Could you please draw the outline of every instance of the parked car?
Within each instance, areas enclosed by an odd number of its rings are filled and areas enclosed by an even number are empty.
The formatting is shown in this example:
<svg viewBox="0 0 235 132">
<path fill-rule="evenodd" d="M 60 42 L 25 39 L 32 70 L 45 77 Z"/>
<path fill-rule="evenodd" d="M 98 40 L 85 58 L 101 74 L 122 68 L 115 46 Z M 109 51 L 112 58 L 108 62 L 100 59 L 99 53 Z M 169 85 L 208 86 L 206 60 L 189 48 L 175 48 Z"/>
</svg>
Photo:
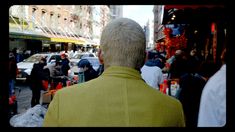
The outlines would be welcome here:
<svg viewBox="0 0 235 132">
<path fill-rule="evenodd" d="M 77 53 L 73 55 L 74 56 L 70 58 L 70 62 L 72 67 L 77 65 L 80 60 L 85 57 L 98 57 L 93 53 L 88 52 L 84 52 L 82 53 Z"/>
<path fill-rule="evenodd" d="M 93 68 L 93 69 L 97 71 L 100 65 L 100 63 L 98 59 L 98 57 L 83 57 L 83 58 L 79 60 L 79 61 L 83 59 L 87 59 L 91 64 Z M 74 75 L 77 75 L 78 73 L 78 67 L 76 62 L 76 65 L 73 65 L 70 70 L 73 74 L 74 72 Z"/>
<path fill-rule="evenodd" d="M 56 53 L 38 53 L 36 54 L 35 54 L 26 59 L 21 62 L 17 63 L 17 66 L 19 70 L 19 74 L 17 75 L 16 80 L 19 80 L 26 81 L 27 77 L 30 75 L 34 64 L 39 62 L 41 58 L 41 57 L 45 57 L 47 61 L 47 66 L 50 71 L 51 74 L 52 68 L 55 64 L 56 58 L 60 59 L 60 54 Z"/>
</svg>

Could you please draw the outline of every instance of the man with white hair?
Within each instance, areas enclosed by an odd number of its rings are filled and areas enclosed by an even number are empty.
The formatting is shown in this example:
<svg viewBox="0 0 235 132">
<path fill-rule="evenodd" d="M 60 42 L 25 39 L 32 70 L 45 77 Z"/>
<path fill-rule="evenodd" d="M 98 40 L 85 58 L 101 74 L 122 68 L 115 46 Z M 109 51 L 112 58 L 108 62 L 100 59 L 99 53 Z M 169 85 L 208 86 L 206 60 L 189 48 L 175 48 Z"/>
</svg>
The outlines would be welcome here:
<svg viewBox="0 0 235 132">
<path fill-rule="evenodd" d="M 81 126 L 90 126 L 94 127 L 99 126 L 120 126 L 124 127 L 135 126 L 152 126 L 166 127 L 171 126 L 180 127 L 185 126 L 183 112 L 181 103 L 172 97 L 163 94 L 153 89 L 149 86 L 141 79 L 140 70 L 144 64 L 145 56 L 145 35 L 140 25 L 130 19 L 124 18 L 120 18 L 114 20 L 107 25 L 102 32 L 100 44 L 101 47 L 98 53 L 99 60 L 104 66 L 104 72 L 97 78 L 90 81 L 65 88 L 57 92 L 49 106 L 49 108 L 44 120 L 44 126 L 70 126 L 74 127 Z"/>
</svg>

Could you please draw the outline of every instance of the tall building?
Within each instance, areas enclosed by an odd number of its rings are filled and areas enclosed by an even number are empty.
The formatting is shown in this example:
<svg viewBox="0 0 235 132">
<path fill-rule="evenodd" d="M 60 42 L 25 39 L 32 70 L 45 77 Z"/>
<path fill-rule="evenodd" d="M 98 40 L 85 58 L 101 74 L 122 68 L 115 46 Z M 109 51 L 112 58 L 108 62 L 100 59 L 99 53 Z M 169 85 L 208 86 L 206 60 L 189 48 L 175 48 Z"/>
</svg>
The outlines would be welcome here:
<svg viewBox="0 0 235 132">
<path fill-rule="evenodd" d="M 110 9 L 108 5 L 101 5 L 100 9 L 101 7 L 101 26 L 100 24 L 101 28 L 101 33 L 103 29 L 107 24 L 110 20 Z"/>
<path fill-rule="evenodd" d="M 150 41 L 149 36 L 150 38 L 150 31 L 149 24 L 149 20 L 144 27 L 143 29 L 144 29 L 146 40 L 146 49 L 150 48 L 149 41 Z"/>
<path fill-rule="evenodd" d="M 145 33 L 146 41 L 146 49 L 149 49 L 150 50 L 154 48 L 153 37 L 153 21 L 149 20 L 148 20 L 146 24 L 147 25 L 144 25 L 143 29 Z"/>
<path fill-rule="evenodd" d="M 92 35 L 93 41 L 95 44 L 99 44 L 100 40 L 101 30 L 101 25 L 100 27 L 101 23 L 101 7 L 99 5 L 96 5 L 92 6 L 92 12 L 93 22 L 92 27 L 93 25 L 92 29 L 93 27 L 93 33 Z"/>
<path fill-rule="evenodd" d="M 123 17 L 123 6 L 121 5 L 110 5 L 110 11 L 111 19 L 113 20 L 114 19 Z"/>
<path fill-rule="evenodd" d="M 162 26 L 164 11 L 164 5 L 155 5 L 153 10 L 154 14 L 154 43 L 153 41 L 154 45 L 156 42 L 162 41 L 162 38 L 163 40 L 165 36 L 163 32 L 164 28 L 163 24 Z"/>
</svg>

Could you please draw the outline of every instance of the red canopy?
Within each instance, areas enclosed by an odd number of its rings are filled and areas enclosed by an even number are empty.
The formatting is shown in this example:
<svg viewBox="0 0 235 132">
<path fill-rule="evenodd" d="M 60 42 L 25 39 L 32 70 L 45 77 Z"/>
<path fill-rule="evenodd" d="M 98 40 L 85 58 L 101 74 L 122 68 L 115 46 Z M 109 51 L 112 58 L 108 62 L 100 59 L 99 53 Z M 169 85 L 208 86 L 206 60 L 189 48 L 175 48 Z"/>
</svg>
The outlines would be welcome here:
<svg viewBox="0 0 235 132">
<path fill-rule="evenodd" d="M 207 8 L 222 7 L 224 7 L 224 5 L 165 5 L 165 9 L 169 9 L 173 8 L 180 9 L 190 8 L 194 9 L 199 8 L 203 8 L 201 7 Z"/>
</svg>

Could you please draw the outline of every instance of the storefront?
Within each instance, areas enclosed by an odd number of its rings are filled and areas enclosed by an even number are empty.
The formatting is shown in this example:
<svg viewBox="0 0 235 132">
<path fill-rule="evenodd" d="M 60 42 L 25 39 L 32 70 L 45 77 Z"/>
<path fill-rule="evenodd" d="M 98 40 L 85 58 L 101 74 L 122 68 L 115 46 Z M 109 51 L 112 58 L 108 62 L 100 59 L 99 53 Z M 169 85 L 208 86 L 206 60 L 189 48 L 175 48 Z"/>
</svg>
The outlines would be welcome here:
<svg viewBox="0 0 235 132">
<path fill-rule="evenodd" d="M 10 32 L 9 35 L 9 50 L 13 50 L 11 49 L 16 48 L 20 50 L 21 51 L 27 50 L 31 50 L 33 52 L 31 53 L 38 52 L 42 52 L 42 41 L 49 41 L 50 39 L 50 38 L 45 36 L 32 34 L 28 34 L 20 33 Z"/>
<path fill-rule="evenodd" d="M 215 62 L 213 63 L 220 63 L 220 55 L 222 51 L 225 46 L 226 38 L 226 32 L 228 28 L 227 26 L 228 20 L 226 9 L 223 5 L 166 5 L 165 7 L 163 23 L 165 26 L 171 24 L 177 25 L 184 24 L 184 30 L 185 34 L 184 34 L 187 41 L 186 47 L 185 51 L 189 51 L 194 48 L 195 48 L 200 52 L 203 54 L 208 54 L 205 56 L 211 56 L 211 58 L 209 58 Z M 178 37 L 182 35 L 181 33 Z M 174 37 L 173 34 L 172 37 Z"/>
</svg>

